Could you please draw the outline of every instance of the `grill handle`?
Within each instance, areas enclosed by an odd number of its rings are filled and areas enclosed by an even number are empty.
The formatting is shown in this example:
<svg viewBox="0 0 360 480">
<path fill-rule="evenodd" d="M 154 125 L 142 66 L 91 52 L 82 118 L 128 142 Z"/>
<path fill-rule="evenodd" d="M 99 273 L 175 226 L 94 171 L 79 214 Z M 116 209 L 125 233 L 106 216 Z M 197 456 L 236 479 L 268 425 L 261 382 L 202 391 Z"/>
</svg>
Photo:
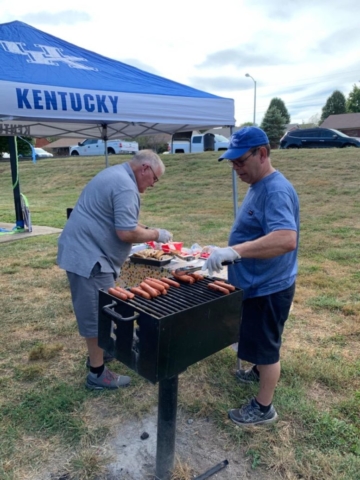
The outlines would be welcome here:
<svg viewBox="0 0 360 480">
<path fill-rule="evenodd" d="M 133 321 L 139 318 L 140 314 L 138 313 L 134 313 L 136 314 L 131 317 L 129 317 L 125 318 L 113 310 L 111 309 L 116 306 L 117 306 L 117 302 L 114 300 L 111 304 L 107 305 L 102 308 L 103 313 L 113 319 L 116 320 L 124 322 Z"/>
</svg>

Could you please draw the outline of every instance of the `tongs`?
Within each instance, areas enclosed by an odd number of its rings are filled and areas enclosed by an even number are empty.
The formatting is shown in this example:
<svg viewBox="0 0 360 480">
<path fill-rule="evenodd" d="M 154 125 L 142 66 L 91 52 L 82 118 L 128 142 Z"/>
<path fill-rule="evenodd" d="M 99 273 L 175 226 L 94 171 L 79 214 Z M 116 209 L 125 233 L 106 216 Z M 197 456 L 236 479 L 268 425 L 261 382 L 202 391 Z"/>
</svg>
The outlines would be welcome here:
<svg viewBox="0 0 360 480">
<path fill-rule="evenodd" d="M 180 276 L 190 274 L 195 272 L 201 270 L 203 265 L 199 266 L 187 266 L 181 267 L 175 270 L 175 274 Z M 238 263 L 241 259 L 237 259 L 233 262 L 227 261 L 222 262 L 223 267 L 224 266 L 231 265 Z"/>
</svg>

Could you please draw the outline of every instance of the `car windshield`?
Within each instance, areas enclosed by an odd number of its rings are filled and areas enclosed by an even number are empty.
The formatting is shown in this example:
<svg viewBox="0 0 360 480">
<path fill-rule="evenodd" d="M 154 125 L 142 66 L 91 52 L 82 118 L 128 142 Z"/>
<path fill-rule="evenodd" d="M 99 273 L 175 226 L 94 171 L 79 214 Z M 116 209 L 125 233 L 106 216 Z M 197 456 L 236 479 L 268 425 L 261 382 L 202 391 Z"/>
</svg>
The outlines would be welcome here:
<svg viewBox="0 0 360 480">
<path fill-rule="evenodd" d="M 228 142 L 228 139 L 224 136 L 219 134 L 215 134 L 215 138 L 217 141 L 224 142 Z"/>
<path fill-rule="evenodd" d="M 335 129 L 331 129 L 331 131 L 335 132 L 336 134 L 343 137 L 347 137 L 348 139 L 348 135 L 347 135 L 342 132 Z"/>
</svg>

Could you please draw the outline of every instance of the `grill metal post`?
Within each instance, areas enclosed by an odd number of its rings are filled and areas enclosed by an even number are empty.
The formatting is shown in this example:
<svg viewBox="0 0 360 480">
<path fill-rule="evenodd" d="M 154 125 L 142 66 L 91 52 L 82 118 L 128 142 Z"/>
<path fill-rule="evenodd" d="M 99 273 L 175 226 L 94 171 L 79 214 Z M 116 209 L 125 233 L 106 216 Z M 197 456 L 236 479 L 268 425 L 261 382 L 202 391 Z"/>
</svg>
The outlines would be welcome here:
<svg viewBox="0 0 360 480">
<path fill-rule="evenodd" d="M 178 386 L 178 374 L 173 377 L 159 381 L 158 410 L 157 444 L 156 459 L 156 480 L 170 480 L 174 465 L 176 426 Z"/>
</svg>

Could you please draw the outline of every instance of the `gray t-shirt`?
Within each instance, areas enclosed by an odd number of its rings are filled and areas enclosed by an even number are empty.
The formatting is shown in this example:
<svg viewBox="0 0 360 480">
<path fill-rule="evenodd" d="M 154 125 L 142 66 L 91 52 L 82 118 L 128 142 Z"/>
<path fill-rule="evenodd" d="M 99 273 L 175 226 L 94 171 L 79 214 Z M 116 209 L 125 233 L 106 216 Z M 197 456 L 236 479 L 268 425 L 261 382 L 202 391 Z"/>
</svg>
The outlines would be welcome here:
<svg viewBox="0 0 360 480">
<path fill-rule="evenodd" d="M 134 174 L 128 163 L 107 168 L 97 174 L 84 188 L 59 238 L 57 262 L 61 269 L 89 278 L 94 265 L 99 261 L 102 272 L 112 272 L 116 277 L 120 274 L 120 269 L 130 252 L 132 244 L 121 241 L 115 230 L 131 231 L 137 227 L 140 208 L 140 197 Z"/>
</svg>

